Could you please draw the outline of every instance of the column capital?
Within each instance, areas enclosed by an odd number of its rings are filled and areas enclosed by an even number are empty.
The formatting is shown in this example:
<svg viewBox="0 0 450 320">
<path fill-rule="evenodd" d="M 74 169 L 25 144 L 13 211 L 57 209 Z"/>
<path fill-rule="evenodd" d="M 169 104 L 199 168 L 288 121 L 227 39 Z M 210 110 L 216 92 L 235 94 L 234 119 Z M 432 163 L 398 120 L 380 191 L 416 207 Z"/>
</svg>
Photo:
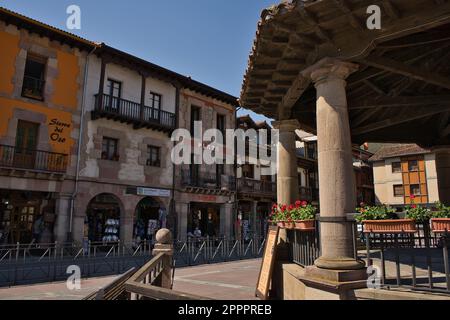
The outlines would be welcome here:
<svg viewBox="0 0 450 320">
<path fill-rule="evenodd" d="M 328 80 L 335 79 L 344 80 L 352 73 L 358 70 L 359 66 L 356 64 L 348 62 L 333 58 L 324 58 L 308 69 L 309 76 L 316 86 L 321 83 Z"/>
<path fill-rule="evenodd" d="M 298 120 L 296 119 L 290 119 L 288 120 L 284 120 L 274 121 L 272 122 L 272 126 L 276 129 L 277 129 L 283 132 L 287 132 L 291 131 L 296 132 L 294 131 L 300 128 L 300 124 Z"/>
</svg>

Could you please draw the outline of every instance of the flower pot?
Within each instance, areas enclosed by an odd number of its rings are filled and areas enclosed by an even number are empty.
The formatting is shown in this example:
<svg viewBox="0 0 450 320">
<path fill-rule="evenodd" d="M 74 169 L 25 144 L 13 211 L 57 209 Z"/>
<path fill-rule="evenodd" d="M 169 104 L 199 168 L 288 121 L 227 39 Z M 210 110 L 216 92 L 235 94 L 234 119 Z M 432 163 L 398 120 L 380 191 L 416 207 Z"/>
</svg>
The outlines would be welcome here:
<svg viewBox="0 0 450 320">
<path fill-rule="evenodd" d="M 315 220 L 313 219 L 309 220 L 296 220 L 295 223 L 295 228 L 296 230 L 307 231 L 314 231 L 315 229 Z"/>
<path fill-rule="evenodd" d="M 363 220 L 364 229 L 364 233 L 386 233 L 390 234 L 401 233 L 414 233 L 417 231 L 416 227 L 415 220 L 409 219 L 392 219 L 388 220 Z"/>
<path fill-rule="evenodd" d="M 450 232 L 450 218 L 433 218 L 429 221 L 431 221 L 431 227 L 433 232 L 437 233 L 441 233 Z"/>
</svg>

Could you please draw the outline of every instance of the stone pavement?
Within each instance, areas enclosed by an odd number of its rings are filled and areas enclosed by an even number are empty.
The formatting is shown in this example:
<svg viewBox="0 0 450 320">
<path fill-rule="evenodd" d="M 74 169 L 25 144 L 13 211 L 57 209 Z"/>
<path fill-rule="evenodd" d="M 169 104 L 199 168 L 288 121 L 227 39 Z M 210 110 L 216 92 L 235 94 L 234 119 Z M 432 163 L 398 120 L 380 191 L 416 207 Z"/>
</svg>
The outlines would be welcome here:
<svg viewBox="0 0 450 320">
<path fill-rule="evenodd" d="M 176 269 L 174 285 L 174 290 L 217 299 L 224 300 L 230 299 L 235 300 L 256 299 L 254 294 L 261 261 L 259 258 L 254 260 L 249 260 L 182 268 Z M 81 280 L 81 290 L 68 290 L 65 282 L 60 282 L 21 286 L 9 288 L 0 288 L 0 300 L 79 300 L 109 283 L 113 281 L 116 276 L 85 279 Z"/>
<path fill-rule="evenodd" d="M 174 290 L 207 297 L 220 300 L 256 300 L 255 293 L 256 284 L 260 269 L 261 259 L 253 259 L 234 262 L 204 265 L 192 267 L 176 269 L 174 284 Z"/>
<path fill-rule="evenodd" d="M 111 276 L 107 277 L 103 277 L 87 279 L 81 279 L 81 290 L 68 290 L 65 282 L 60 282 L 40 284 L 14 287 L 10 288 L 0 288 L 0 300 L 80 300 L 89 294 L 99 289 L 105 285 L 113 281 L 117 276 Z"/>
</svg>

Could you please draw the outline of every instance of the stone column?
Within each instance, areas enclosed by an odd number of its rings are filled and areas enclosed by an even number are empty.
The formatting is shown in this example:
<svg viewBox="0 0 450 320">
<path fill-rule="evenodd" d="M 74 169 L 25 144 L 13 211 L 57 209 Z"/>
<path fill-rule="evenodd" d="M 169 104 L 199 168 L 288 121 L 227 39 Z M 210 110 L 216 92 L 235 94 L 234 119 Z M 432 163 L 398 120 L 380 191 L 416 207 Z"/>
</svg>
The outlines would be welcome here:
<svg viewBox="0 0 450 320">
<path fill-rule="evenodd" d="M 230 238 L 232 231 L 233 225 L 232 221 L 233 211 L 233 204 L 231 203 L 226 203 L 220 206 L 220 225 L 221 235 Z"/>
<path fill-rule="evenodd" d="M 187 239 L 187 219 L 189 212 L 189 204 L 187 203 L 178 202 L 174 205 L 176 206 L 177 219 L 178 223 L 177 224 L 177 228 L 178 240 L 182 241 L 186 241 Z"/>
<path fill-rule="evenodd" d="M 445 147 L 440 147 L 433 150 L 435 153 L 435 159 L 437 175 L 438 183 L 439 200 L 446 205 L 450 205 L 450 145 Z"/>
<path fill-rule="evenodd" d="M 70 195 L 65 196 L 61 195 L 60 197 L 56 199 L 56 205 L 55 209 L 56 219 L 54 231 L 55 239 L 59 243 L 63 243 L 67 241 L 68 234 L 69 230 L 69 222 L 70 208 L 71 202 Z"/>
<path fill-rule="evenodd" d="M 258 224 L 258 219 L 261 215 L 261 213 L 258 213 L 257 210 L 258 201 L 253 201 L 252 204 L 252 219 L 251 223 L 252 233 L 254 237 L 257 234 L 258 230 L 257 226 Z"/>
<path fill-rule="evenodd" d="M 297 168 L 296 141 L 296 135 L 295 130 L 301 128 L 297 120 L 282 120 L 280 121 L 276 121 L 272 123 L 274 128 L 279 130 L 279 139 L 277 149 L 277 202 L 281 204 L 293 204 L 298 198 L 299 194 L 299 190 Z"/>
<path fill-rule="evenodd" d="M 353 258 L 353 246 L 352 225 L 346 219 L 347 214 L 354 212 L 356 204 L 355 183 L 352 158 L 352 147 L 346 95 L 346 79 L 350 74 L 358 69 L 357 65 L 336 60 L 326 59 L 325 62 L 319 63 L 316 68 L 312 69 L 311 78 L 315 85 L 317 92 L 317 121 L 318 155 L 320 197 L 320 231 L 322 255 L 314 264 L 320 269 L 351 270 L 364 268 L 364 263 Z"/>
</svg>

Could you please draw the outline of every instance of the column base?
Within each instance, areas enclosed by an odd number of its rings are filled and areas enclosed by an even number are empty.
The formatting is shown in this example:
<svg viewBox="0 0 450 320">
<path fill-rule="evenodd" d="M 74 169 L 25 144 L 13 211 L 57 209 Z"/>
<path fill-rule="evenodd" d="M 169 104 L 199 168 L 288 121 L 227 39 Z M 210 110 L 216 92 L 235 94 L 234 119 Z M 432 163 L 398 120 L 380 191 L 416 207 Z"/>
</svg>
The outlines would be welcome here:
<svg viewBox="0 0 450 320">
<path fill-rule="evenodd" d="M 330 258 L 320 257 L 313 263 L 317 268 L 331 270 L 358 270 L 365 269 L 365 262 L 361 260 L 356 260 L 358 259 L 344 257 L 340 258 Z"/>
</svg>

